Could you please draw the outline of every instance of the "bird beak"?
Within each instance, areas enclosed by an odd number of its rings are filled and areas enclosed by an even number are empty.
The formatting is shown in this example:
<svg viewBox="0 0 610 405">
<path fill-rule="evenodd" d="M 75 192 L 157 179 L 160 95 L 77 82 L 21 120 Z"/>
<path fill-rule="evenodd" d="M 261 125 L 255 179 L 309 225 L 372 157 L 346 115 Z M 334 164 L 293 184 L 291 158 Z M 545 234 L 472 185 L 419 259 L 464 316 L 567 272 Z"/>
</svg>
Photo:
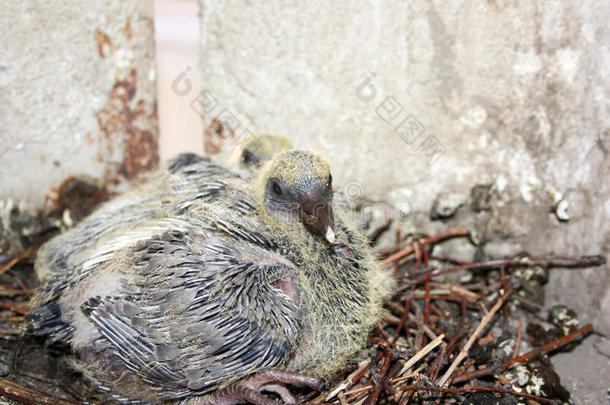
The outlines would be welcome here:
<svg viewBox="0 0 610 405">
<path fill-rule="evenodd" d="M 334 219 L 332 205 L 318 193 L 313 193 L 303 197 L 300 202 L 300 213 L 301 221 L 308 227 L 315 232 L 323 236 L 331 244 L 335 242 Z"/>
</svg>

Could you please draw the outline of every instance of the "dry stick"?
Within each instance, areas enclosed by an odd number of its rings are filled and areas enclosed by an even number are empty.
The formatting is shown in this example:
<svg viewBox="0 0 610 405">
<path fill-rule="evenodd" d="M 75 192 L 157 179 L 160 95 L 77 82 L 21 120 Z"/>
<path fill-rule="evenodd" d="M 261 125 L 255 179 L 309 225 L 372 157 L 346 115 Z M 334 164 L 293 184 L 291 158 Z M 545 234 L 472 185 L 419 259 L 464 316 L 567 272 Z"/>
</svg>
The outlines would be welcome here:
<svg viewBox="0 0 610 405">
<path fill-rule="evenodd" d="M 17 281 L 20 287 L 25 295 L 31 298 L 32 294 L 33 293 L 29 290 L 27 288 L 23 281 L 19 277 L 15 276 L 15 278 Z"/>
<path fill-rule="evenodd" d="M 416 316 L 411 313 L 408 314 L 409 320 L 410 320 L 415 323 L 418 327 L 422 329 L 425 335 L 429 337 L 431 339 L 437 339 L 438 337 L 435 333 Z"/>
<path fill-rule="evenodd" d="M 457 227 L 455 228 L 451 228 L 445 231 L 440 233 L 421 240 L 417 242 L 422 245 L 426 245 L 436 243 L 442 240 L 458 236 L 466 236 L 470 234 L 469 230 L 464 227 Z M 414 252 L 414 244 L 400 251 L 395 253 L 379 262 L 383 266 L 392 263 L 405 257 Z"/>
<path fill-rule="evenodd" d="M 392 355 L 391 351 L 384 348 L 384 351 L 388 350 L 385 358 L 383 358 L 383 364 L 381 369 L 378 374 L 373 377 L 374 385 L 375 389 L 368 397 L 362 405 L 369 405 L 376 404 L 380 394 L 381 394 L 382 387 L 378 386 L 378 381 L 380 378 L 383 382 L 391 364 Z"/>
<path fill-rule="evenodd" d="M 360 380 L 367 372 L 371 371 L 369 377 L 363 385 L 369 385 L 373 380 L 374 375 L 371 369 L 371 362 L 369 359 L 368 365 L 355 377 L 354 381 L 356 382 Z M 383 353 L 379 352 L 375 358 L 375 362 L 379 362 L 382 359 Z M 370 338 L 379 346 L 383 345 L 383 339 L 380 343 L 379 341 L 375 342 L 374 337 Z M 350 402 L 354 399 L 360 395 L 357 395 L 350 398 L 345 399 Z M 379 332 L 383 332 L 383 329 L 377 328 Z"/>
<path fill-rule="evenodd" d="M 435 333 L 419 319 L 414 314 L 409 312 L 408 314 L 408 318 L 410 321 L 415 323 L 418 327 L 422 329 L 425 334 L 431 339 L 437 339 L 437 334 Z M 400 320 L 392 315 L 391 319 L 388 315 L 384 319 L 386 322 L 391 321 L 389 322 L 397 321 L 394 323 L 399 324 Z M 399 305 L 390 301 L 390 302 L 386 303 L 391 307 L 400 311 L 401 309 Z"/>
<path fill-rule="evenodd" d="M 517 294 L 512 297 L 517 301 L 519 301 L 526 305 L 539 310 L 543 310 L 544 308 L 544 306 L 539 304 L 520 296 L 520 295 Z"/>
<path fill-rule="evenodd" d="M 17 256 L 12 259 L 7 263 L 1 267 L 0 268 L 0 275 L 4 274 L 5 272 L 9 270 L 16 264 L 22 260 L 27 258 L 30 257 L 37 247 L 36 245 L 33 245 L 23 252 Z"/>
<path fill-rule="evenodd" d="M 432 381 L 436 380 L 439 371 L 443 364 L 443 362 L 447 346 L 445 346 L 441 349 L 440 358 L 439 356 L 437 365 L 430 376 L 430 378 Z"/>
<path fill-rule="evenodd" d="M 406 380 L 410 378 L 416 377 L 420 375 L 423 368 L 425 368 L 424 364 L 417 369 L 413 372 L 405 375 L 403 376 L 392 378 L 390 382 L 394 384 L 394 383 L 398 383 Z"/>
<path fill-rule="evenodd" d="M 466 356 L 470 348 L 486 325 L 488 324 L 496 312 L 502 305 L 508 296 L 512 293 L 512 289 L 506 292 L 496 303 L 492 308 L 481 320 L 479 324 L 451 365 L 440 380 L 438 385 L 443 388 L 457 367 Z"/>
<path fill-rule="evenodd" d="M 490 367 L 477 370 L 460 375 L 453 381 L 455 384 L 467 381 L 479 377 L 491 374 L 498 371 L 503 371 L 514 366 L 531 360 L 538 356 L 549 352 L 583 337 L 593 330 L 593 324 L 587 324 L 581 328 L 572 332 L 565 336 L 561 337 L 534 350 L 523 355 L 504 362 L 497 367 Z"/>
<path fill-rule="evenodd" d="M 408 395 L 405 397 L 401 396 L 400 400 L 399 405 L 405 405 L 409 403 L 414 394 L 415 394 L 416 390 L 410 390 L 407 392 L 402 392 Z M 417 385 L 421 379 L 422 375 L 421 373 L 420 375 L 418 375 L 414 386 L 418 386 Z M 399 388 L 398 392 L 402 391 Z"/>
<path fill-rule="evenodd" d="M 342 394 L 346 396 L 349 395 L 356 394 L 360 394 L 364 392 L 368 391 L 374 388 L 374 386 L 370 384 L 368 385 L 357 388 L 352 389 L 348 391 L 343 392 Z M 415 377 L 419 375 L 421 373 L 417 372 L 413 372 L 404 376 L 390 379 L 390 383 L 392 383 L 401 382 L 407 379 Z M 394 386 L 392 389 L 395 390 Z"/>
<path fill-rule="evenodd" d="M 555 404 L 555 400 L 545 398 L 522 392 L 518 392 L 511 390 L 507 390 L 499 388 L 489 387 L 482 387 L 474 386 L 459 388 L 449 388 L 428 386 L 430 387 L 414 385 L 410 385 L 404 386 L 397 387 L 397 390 L 402 391 L 430 391 L 456 395 L 459 394 L 483 391 L 504 394 L 513 395 L 513 396 L 530 398 L 540 402 Z"/>
<path fill-rule="evenodd" d="M 455 373 L 457 375 L 461 374 L 462 373 L 470 367 L 474 365 L 476 361 L 477 360 L 471 359 L 470 359 L 464 363 L 461 367 L 459 367 Z"/>
<path fill-rule="evenodd" d="M 370 384 L 368 385 L 343 392 L 342 395 L 345 396 L 355 394 L 361 394 L 374 388 L 374 386 Z"/>
<path fill-rule="evenodd" d="M 397 393 L 388 381 L 386 376 L 386 378 L 382 379 L 382 385 L 383 387 L 390 396 L 397 394 Z"/>
<path fill-rule="evenodd" d="M 502 266 L 508 267 L 525 266 L 562 267 L 560 268 L 583 268 L 601 265 L 606 263 L 606 258 L 601 255 L 569 256 L 561 256 L 551 255 L 549 256 L 523 257 L 517 258 L 509 258 L 473 263 L 451 267 L 446 269 L 435 272 L 436 268 L 427 269 L 415 274 L 420 277 L 415 278 L 415 282 L 421 282 L 427 279 L 462 270 L 472 270 L 476 269 L 485 270 L 500 268 Z"/>
<path fill-rule="evenodd" d="M 405 302 L 403 312 L 401 316 L 400 322 L 394 332 L 392 336 L 391 344 L 394 344 L 398 338 L 402 329 L 404 326 L 408 317 L 410 307 L 411 297 L 409 297 Z"/>
<path fill-rule="evenodd" d="M 483 295 L 475 293 L 467 289 L 462 286 L 454 285 L 443 283 L 434 283 L 434 282 L 430 285 L 444 289 L 450 292 L 466 298 L 471 302 L 475 302 L 482 298 Z"/>
<path fill-rule="evenodd" d="M 345 389 L 350 387 L 358 381 L 370 367 L 370 360 L 360 363 L 359 367 L 353 372 L 340 384 L 334 389 L 326 396 L 325 400 L 328 401 L 338 394 L 341 391 Z"/>
<path fill-rule="evenodd" d="M 16 313 L 21 315 L 25 315 L 27 314 L 27 310 L 22 309 L 9 304 L 0 302 L 0 308 L 10 310 Z"/>
<path fill-rule="evenodd" d="M 508 288 L 508 282 L 506 278 L 506 274 L 505 267 L 501 265 L 500 270 L 501 278 L 501 282 L 502 288 L 506 291 Z M 504 323 L 508 323 L 509 310 L 508 305 L 504 305 L 503 307 L 503 311 Z"/>
<path fill-rule="evenodd" d="M 433 255 L 432 256 L 431 254 L 430 259 L 438 261 L 445 262 L 455 265 L 464 265 L 469 263 L 470 262 L 462 260 L 455 258 L 449 257 L 445 257 Z"/>
<path fill-rule="evenodd" d="M 521 316 L 519 319 L 519 324 L 517 334 L 515 347 L 512 358 L 514 358 L 513 359 L 517 357 L 519 353 L 522 336 L 523 324 L 523 319 Z"/>
<path fill-rule="evenodd" d="M 24 404 L 33 405 L 74 405 L 83 404 L 80 402 L 56 398 L 55 398 L 36 392 L 28 388 L 24 387 L 2 378 L 0 378 L 0 396 L 18 401 Z"/>
<path fill-rule="evenodd" d="M 5 297 L 24 296 L 28 294 L 21 289 L 7 288 L 4 288 L 0 289 L 0 297 Z"/>
<path fill-rule="evenodd" d="M 396 228 L 396 239 L 395 243 L 398 251 L 399 248 L 400 250 L 401 238 L 401 232 L 400 228 Z M 394 262 L 394 274 L 399 274 L 400 268 L 401 265 L 400 260 L 398 260 Z"/>
<path fill-rule="evenodd" d="M 390 382 L 394 381 L 397 377 L 396 376 L 404 364 L 405 361 L 402 359 L 398 359 L 398 361 L 397 361 L 393 364 L 388 372 L 387 377 L 390 381 Z"/>
<path fill-rule="evenodd" d="M 430 280 L 428 279 L 425 283 L 425 289 L 424 312 L 424 324 L 427 325 L 429 324 L 430 299 Z M 427 267 L 428 265 L 428 257 L 427 252 L 426 250 L 422 248 L 421 250 L 423 257 L 425 266 Z"/>
<path fill-rule="evenodd" d="M 397 374 L 400 375 L 407 371 L 410 368 L 417 362 L 426 355 L 437 346 L 441 343 L 445 336 L 440 334 L 438 337 L 429 343 L 408 360 Z"/>
<path fill-rule="evenodd" d="M 16 339 L 20 337 L 22 333 L 22 330 L 18 328 L 0 328 L 0 338 L 8 340 Z"/>
</svg>

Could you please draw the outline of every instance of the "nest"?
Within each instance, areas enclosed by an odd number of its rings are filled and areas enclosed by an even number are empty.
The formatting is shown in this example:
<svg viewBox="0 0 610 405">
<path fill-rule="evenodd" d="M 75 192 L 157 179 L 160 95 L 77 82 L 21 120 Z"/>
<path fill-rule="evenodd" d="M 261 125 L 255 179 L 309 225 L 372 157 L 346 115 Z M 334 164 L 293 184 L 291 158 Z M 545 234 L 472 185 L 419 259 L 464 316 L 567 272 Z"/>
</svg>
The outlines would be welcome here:
<svg viewBox="0 0 610 405">
<path fill-rule="evenodd" d="M 465 262 L 449 257 L 433 256 L 433 247 L 451 238 L 466 238 L 471 235 L 466 228 L 452 228 L 433 236 L 398 238 L 394 247 L 378 250 L 382 265 L 392 267 L 398 281 L 397 293 L 387 304 L 386 313 L 371 335 L 370 348 L 361 362 L 353 364 L 327 379 L 326 391 L 294 388 L 299 402 L 311 404 L 330 403 L 343 405 L 370 404 L 546 404 L 567 402 L 570 394 L 563 386 L 548 357 L 551 352 L 571 349 L 594 328 L 591 324 L 581 325 L 574 311 L 559 305 L 545 312 L 540 294 L 552 268 L 583 268 L 605 264 L 604 256 L 523 256 L 480 262 Z M 38 340 L 22 337 L 23 320 L 36 282 L 32 265 L 28 262 L 36 249 L 31 248 L 0 268 L 0 396 L 22 404 L 75 404 L 97 402 L 79 374 L 71 370 L 65 359 L 65 348 L 47 348 Z M 388 228 L 387 223 L 370 234 L 373 242 Z"/>
</svg>

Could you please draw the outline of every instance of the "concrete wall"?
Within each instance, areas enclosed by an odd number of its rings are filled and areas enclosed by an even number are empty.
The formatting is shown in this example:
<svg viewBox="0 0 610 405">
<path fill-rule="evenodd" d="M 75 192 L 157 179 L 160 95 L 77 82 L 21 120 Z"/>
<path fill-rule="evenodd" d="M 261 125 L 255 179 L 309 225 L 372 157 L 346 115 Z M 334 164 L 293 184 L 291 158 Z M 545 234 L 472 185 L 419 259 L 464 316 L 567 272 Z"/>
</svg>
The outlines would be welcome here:
<svg viewBox="0 0 610 405">
<path fill-rule="evenodd" d="M 0 181 L 0 213 L 3 237 L 12 231 L 19 232 L 9 218 L 11 210 L 17 207 L 21 213 L 55 209 L 66 186 L 81 177 L 96 188 L 124 177 L 130 177 L 157 164 L 157 129 L 152 4 L 138 1 L 72 1 L 20 2 L 4 1 L 0 10 Z"/>
<path fill-rule="evenodd" d="M 430 223 L 427 217 L 432 201 L 442 193 L 450 193 L 454 205 L 464 204 L 454 221 L 468 224 L 487 240 L 485 253 L 496 257 L 526 250 L 532 254 L 561 253 L 567 254 L 610 253 L 610 165 L 607 160 L 610 147 L 610 27 L 610 3 L 591 1 L 394 1 L 304 2 L 297 6 L 279 1 L 245 3 L 202 0 L 201 68 L 204 92 L 201 110 L 208 135 L 217 146 L 207 152 L 217 153 L 246 131 L 282 131 L 293 135 L 298 146 L 324 150 L 332 160 L 337 183 L 350 188 L 349 193 L 410 207 L 412 213 L 425 213 L 420 228 L 429 230 L 447 227 L 452 221 Z M 583 320 L 592 320 L 600 331 L 610 333 L 610 276 L 607 267 L 584 271 L 553 271 L 548 303 L 562 302 L 579 310 Z M 589 379 L 576 376 L 573 384 L 584 404 L 606 399 L 598 372 Z M 558 364 L 566 370 L 599 359 L 608 376 L 609 343 L 598 339 L 586 356 L 569 357 L 572 364 Z M 471 210 L 471 189 L 476 185 L 490 185 L 490 208 L 478 212 Z M 558 216 L 552 211 L 559 204 Z M 219 132 L 218 121 L 225 123 Z"/>
<path fill-rule="evenodd" d="M 610 3 L 589 1 L 397 1 L 302 2 L 299 7 L 275 0 L 263 3 L 201 0 L 201 90 L 198 86 L 196 71 L 190 60 L 170 66 L 176 75 L 160 94 L 174 94 L 191 118 L 200 113 L 204 126 L 203 139 L 192 139 L 195 151 L 218 155 L 231 148 L 237 138 L 259 130 L 291 133 L 297 146 L 324 150 L 333 162 L 335 182 L 351 197 L 366 197 L 401 207 L 420 231 L 434 232 L 452 225 L 467 225 L 485 240 L 484 255 L 495 257 L 526 251 L 532 254 L 561 253 L 571 254 L 610 253 L 610 165 L 607 160 L 610 143 L 610 27 Z M 21 247 L 7 244 L 11 236 L 22 235 L 23 229 L 12 229 L 11 212 L 52 211 L 65 202 L 61 196 L 79 190 L 70 179 L 85 178 L 96 187 L 84 192 L 86 198 L 103 198 L 106 185 L 157 165 L 157 135 L 151 2 L 53 0 L 45 2 L 2 2 L 0 16 L 0 259 Z M 583 271 L 553 270 L 547 305 L 561 302 L 575 308 L 583 321 L 592 321 L 602 333 L 610 333 L 610 274 L 608 267 Z M 581 404 L 605 402 L 610 341 L 598 336 L 588 339 L 576 356 L 554 357 L 555 364 Z M 432 221 L 428 215 L 435 199 L 458 210 L 452 218 Z M 473 248 L 458 245 L 452 253 L 472 259 Z M 480 190 L 486 190 L 485 205 L 481 210 Z M 169 133 L 168 144 L 181 133 Z"/>
</svg>

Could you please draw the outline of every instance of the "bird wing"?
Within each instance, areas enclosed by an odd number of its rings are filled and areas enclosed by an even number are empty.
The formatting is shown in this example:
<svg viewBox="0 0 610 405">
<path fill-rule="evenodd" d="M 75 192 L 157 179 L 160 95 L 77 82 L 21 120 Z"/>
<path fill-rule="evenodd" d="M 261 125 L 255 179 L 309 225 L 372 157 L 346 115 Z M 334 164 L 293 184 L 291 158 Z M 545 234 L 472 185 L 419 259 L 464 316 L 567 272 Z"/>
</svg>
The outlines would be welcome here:
<svg viewBox="0 0 610 405">
<path fill-rule="evenodd" d="M 219 233 L 212 235 L 194 228 L 187 231 L 170 231 L 138 244 L 131 256 L 130 269 L 132 276 L 122 287 L 124 293 L 117 296 L 95 297 L 85 302 L 81 309 L 97 327 L 102 336 L 111 343 L 111 350 L 121 359 L 125 366 L 156 387 L 164 399 L 180 398 L 196 392 L 200 394 L 211 391 L 254 372 L 285 364 L 290 358 L 300 333 L 300 327 L 296 319 L 297 302 L 292 293 L 296 277 L 296 268 L 274 253 L 254 245 L 236 241 Z"/>
<path fill-rule="evenodd" d="M 170 162 L 166 171 L 161 171 L 146 182 L 102 205 L 97 210 L 74 227 L 45 243 L 37 253 L 36 268 L 39 279 L 45 282 L 34 299 L 34 304 L 27 319 L 28 331 L 38 335 L 46 335 L 48 343 L 69 339 L 73 331 L 62 319 L 61 310 L 57 301 L 65 291 L 89 276 L 98 268 L 104 267 L 108 261 L 112 261 L 116 251 L 130 246 L 144 234 L 157 231 L 156 227 L 167 218 L 182 215 L 203 205 L 219 205 L 224 213 L 231 212 L 243 216 L 255 210 L 254 201 L 238 186 L 244 182 L 238 175 L 225 168 L 193 154 L 182 154 Z"/>
<path fill-rule="evenodd" d="M 232 201 L 236 192 L 230 187 L 229 182 L 239 179 L 238 175 L 223 167 L 213 163 L 208 159 L 186 153 L 178 156 L 169 162 L 167 170 L 161 170 L 145 182 L 103 204 L 90 215 L 74 227 L 45 243 L 37 253 L 37 274 L 45 281 L 53 276 L 79 264 L 73 261 L 79 258 L 74 254 L 88 248 L 96 241 L 114 232 L 132 228 L 145 221 L 170 213 L 179 214 L 203 201 L 207 202 Z M 250 199 L 245 197 L 246 203 L 250 203 Z"/>
</svg>

